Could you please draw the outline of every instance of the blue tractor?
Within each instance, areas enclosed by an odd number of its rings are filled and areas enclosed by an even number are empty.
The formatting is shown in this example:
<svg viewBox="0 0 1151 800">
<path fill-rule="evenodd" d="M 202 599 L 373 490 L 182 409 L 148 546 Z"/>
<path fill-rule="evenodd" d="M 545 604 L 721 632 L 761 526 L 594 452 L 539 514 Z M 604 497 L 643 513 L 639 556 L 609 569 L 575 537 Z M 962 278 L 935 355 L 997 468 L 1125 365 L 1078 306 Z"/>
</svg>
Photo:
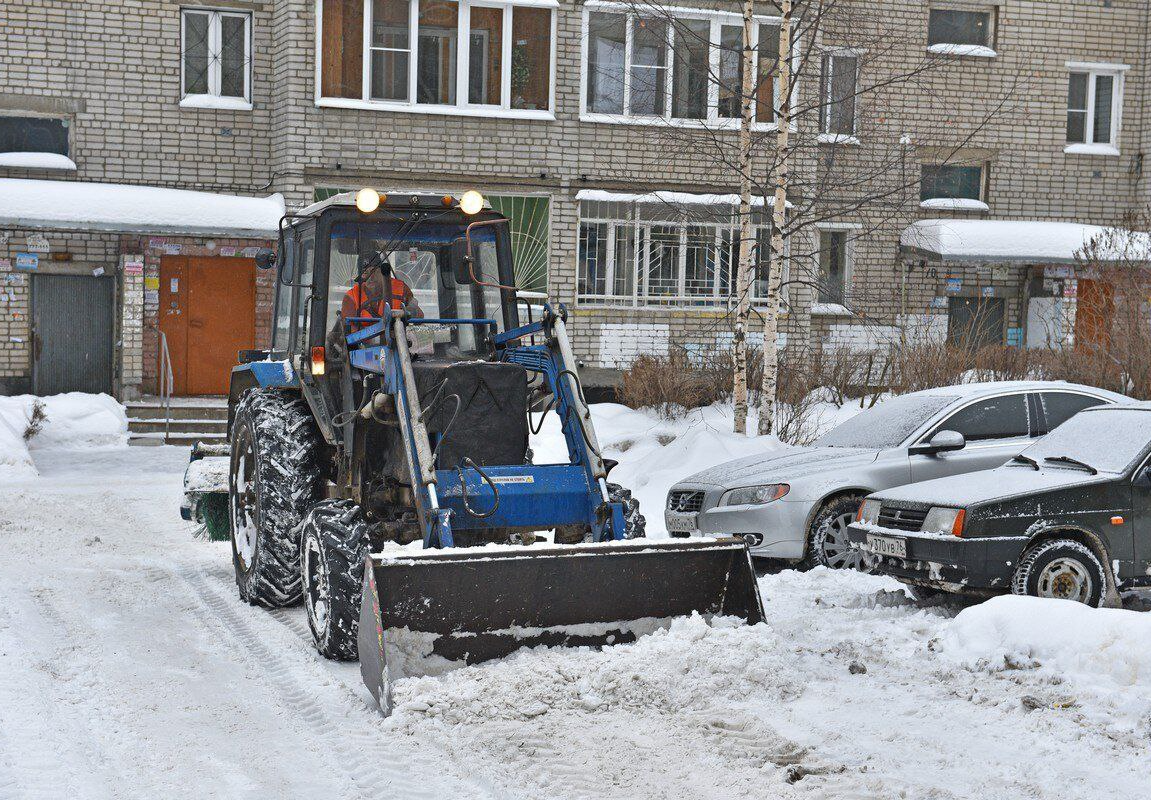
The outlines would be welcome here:
<svg viewBox="0 0 1151 800">
<path fill-rule="evenodd" d="M 762 620 L 762 604 L 743 540 L 646 541 L 636 500 L 607 479 L 614 462 L 603 458 L 569 342 L 563 306 L 525 304 L 514 286 L 508 222 L 473 191 L 460 197 L 382 193 L 367 189 L 330 198 L 282 219 L 278 252 L 258 259 L 261 267 L 278 269 L 272 350 L 246 353 L 232 373 L 229 406 L 228 517 L 236 577 L 242 599 L 273 608 L 303 601 L 317 649 L 327 658 L 360 660 L 364 680 L 386 714 L 392 680 L 503 656 L 524 645 L 595 645 L 628 641 L 674 617 L 698 612 Z M 568 451 L 562 463 L 534 464 L 528 438 L 540 410 L 558 415 Z M 388 287 L 377 306 L 371 287 Z"/>
</svg>

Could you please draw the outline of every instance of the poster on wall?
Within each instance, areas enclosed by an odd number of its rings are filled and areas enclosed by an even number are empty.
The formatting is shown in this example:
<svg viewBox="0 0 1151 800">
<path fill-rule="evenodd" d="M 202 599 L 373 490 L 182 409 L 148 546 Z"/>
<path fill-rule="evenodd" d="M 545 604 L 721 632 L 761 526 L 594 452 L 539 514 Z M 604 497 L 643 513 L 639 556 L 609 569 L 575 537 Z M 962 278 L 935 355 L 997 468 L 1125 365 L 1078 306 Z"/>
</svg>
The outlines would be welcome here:
<svg viewBox="0 0 1151 800">
<path fill-rule="evenodd" d="M 39 256 L 31 253 L 16 253 L 15 267 L 19 270 L 31 271 L 38 270 Z"/>
</svg>

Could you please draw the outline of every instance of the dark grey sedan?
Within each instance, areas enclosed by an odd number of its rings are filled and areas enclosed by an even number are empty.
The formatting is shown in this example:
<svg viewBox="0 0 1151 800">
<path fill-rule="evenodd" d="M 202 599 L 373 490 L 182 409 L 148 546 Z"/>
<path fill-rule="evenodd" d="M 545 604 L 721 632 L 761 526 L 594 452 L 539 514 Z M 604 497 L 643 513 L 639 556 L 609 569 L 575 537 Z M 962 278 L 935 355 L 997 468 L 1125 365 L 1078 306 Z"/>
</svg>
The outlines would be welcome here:
<svg viewBox="0 0 1151 800">
<path fill-rule="evenodd" d="M 944 592 L 987 595 L 1006 592 L 1079 601 L 1094 606 L 1118 602 L 1117 589 L 1151 584 L 1151 403 L 1096 407 L 1079 413 L 1000 468 L 885 490 L 868 496 L 848 533 L 851 544 L 876 559 L 877 569 L 915 587 L 917 594 Z"/>
</svg>

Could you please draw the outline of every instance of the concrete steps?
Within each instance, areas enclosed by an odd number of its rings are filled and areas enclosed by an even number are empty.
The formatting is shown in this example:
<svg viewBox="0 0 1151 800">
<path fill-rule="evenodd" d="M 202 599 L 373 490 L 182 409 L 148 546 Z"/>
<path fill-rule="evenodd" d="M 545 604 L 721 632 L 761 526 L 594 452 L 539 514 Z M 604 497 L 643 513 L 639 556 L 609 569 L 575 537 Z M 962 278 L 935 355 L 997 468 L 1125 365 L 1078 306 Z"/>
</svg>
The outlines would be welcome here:
<svg viewBox="0 0 1151 800">
<path fill-rule="evenodd" d="M 214 442 L 226 442 L 227 430 L 227 400 L 223 397 L 196 397 L 192 398 L 173 398 L 168 408 L 159 398 L 146 398 L 126 404 L 129 421 L 129 444 L 147 446 L 164 444 L 188 446 L 197 441 Z"/>
</svg>

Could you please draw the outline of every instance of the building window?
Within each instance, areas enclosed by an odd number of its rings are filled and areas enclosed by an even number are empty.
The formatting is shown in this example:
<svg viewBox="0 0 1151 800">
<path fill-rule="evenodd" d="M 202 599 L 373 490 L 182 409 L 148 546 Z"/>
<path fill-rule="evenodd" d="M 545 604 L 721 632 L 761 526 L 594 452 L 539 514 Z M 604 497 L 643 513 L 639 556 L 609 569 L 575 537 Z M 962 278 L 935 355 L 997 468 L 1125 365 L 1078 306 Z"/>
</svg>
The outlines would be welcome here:
<svg viewBox="0 0 1151 800">
<path fill-rule="evenodd" d="M 553 2 L 534 0 L 533 4 L 461 0 L 323 0 L 319 49 L 319 98 L 327 105 L 384 107 L 393 110 L 488 114 L 498 109 L 520 116 L 550 116 L 553 60 Z"/>
<path fill-rule="evenodd" d="M 690 211 L 661 202 L 582 201 L 578 254 L 578 295 L 581 302 L 627 306 L 731 306 L 737 298 L 733 280 L 738 267 L 739 230 L 736 206 L 691 206 Z M 755 267 L 752 291 L 753 300 L 766 295 L 769 263 L 770 210 L 755 209 Z"/>
<path fill-rule="evenodd" d="M 65 119 L 23 116 L 0 116 L 0 167 L 12 167 L 34 169 L 56 169 L 73 170 L 77 167 L 69 157 L 69 121 Z"/>
<path fill-rule="evenodd" d="M 203 105 L 215 106 L 221 101 L 228 107 L 250 105 L 251 59 L 251 15 L 241 12 L 194 9 L 184 9 L 182 13 L 182 94 L 185 105 L 196 105 L 199 100 Z"/>
<path fill-rule="evenodd" d="M 932 52 L 956 55 L 994 56 L 994 9 L 977 10 L 929 9 L 928 49 Z"/>
<path fill-rule="evenodd" d="M 1117 145 L 1122 96 L 1123 72 L 1118 68 L 1073 69 L 1069 75 L 1067 113 L 1067 141 L 1069 151 L 1118 153 Z"/>
<path fill-rule="evenodd" d="M 819 234 L 819 260 L 820 272 L 817 295 L 817 303 L 843 305 L 846 301 L 846 290 L 850 283 L 850 266 L 848 232 L 844 230 L 821 230 Z"/>
<path fill-rule="evenodd" d="M 605 116 L 597 121 L 646 121 L 653 120 L 721 124 L 739 118 L 742 92 L 742 26 L 736 16 L 695 11 L 675 14 L 674 20 L 620 11 L 585 11 L 585 85 L 583 103 L 585 114 Z M 753 30 L 753 44 L 757 49 L 757 71 L 753 102 L 756 123 L 772 124 L 778 102 L 776 74 L 779 25 L 761 21 Z"/>
<path fill-rule="evenodd" d="M 824 137 L 835 139 L 852 139 L 856 134 L 857 88 L 859 65 L 859 55 L 853 52 L 827 53 L 822 57 L 821 74 L 820 130 Z"/>
<path fill-rule="evenodd" d="M 921 206 L 928 208 L 968 210 L 987 210 L 988 207 L 984 201 L 984 165 L 922 165 L 920 194 Z"/>
</svg>

